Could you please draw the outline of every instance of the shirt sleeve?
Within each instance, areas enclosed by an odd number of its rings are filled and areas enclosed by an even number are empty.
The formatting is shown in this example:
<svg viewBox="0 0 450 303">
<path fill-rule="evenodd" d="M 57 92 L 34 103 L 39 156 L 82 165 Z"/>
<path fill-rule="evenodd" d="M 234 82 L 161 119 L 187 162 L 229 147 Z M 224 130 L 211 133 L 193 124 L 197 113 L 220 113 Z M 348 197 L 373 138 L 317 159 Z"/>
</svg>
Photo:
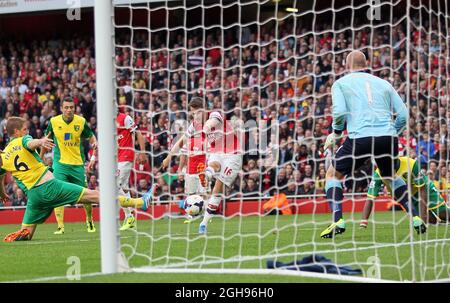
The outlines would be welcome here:
<svg viewBox="0 0 450 303">
<path fill-rule="evenodd" d="M 368 198 L 375 198 L 379 196 L 379 192 L 381 188 L 382 182 L 381 176 L 379 175 L 378 171 L 375 171 L 373 174 L 371 183 L 369 185 L 367 195 Z"/>
<path fill-rule="evenodd" d="M 27 136 L 22 137 L 22 145 L 29 151 L 34 152 L 28 148 L 28 143 L 32 140 L 34 139 L 29 135 L 25 135 Z"/>
<path fill-rule="evenodd" d="M 209 117 L 209 119 L 213 119 L 214 118 L 218 119 L 222 124 L 223 122 L 223 118 L 221 114 L 219 112 L 215 111 L 216 112 L 212 112 Z"/>
<path fill-rule="evenodd" d="M 136 131 L 137 130 L 137 126 L 132 118 L 128 115 L 127 115 L 124 121 L 124 123 L 125 129 L 129 130 L 132 133 Z"/>
<path fill-rule="evenodd" d="M 89 138 L 93 136 L 94 134 L 90 127 L 88 125 L 86 120 L 84 126 L 81 136 L 85 138 Z"/>
<path fill-rule="evenodd" d="M 340 84 L 337 82 L 335 82 L 332 87 L 332 100 L 333 104 L 332 109 L 333 120 L 332 127 L 334 130 L 343 131 L 345 124 L 345 118 L 348 112 L 346 105 L 345 97 L 342 91 Z"/>
<path fill-rule="evenodd" d="M 408 117 L 408 112 L 407 108 L 405 104 L 395 89 L 391 86 L 390 87 L 390 97 L 391 103 L 393 107 L 394 113 L 398 115 L 397 116 L 395 122 L 395 127 L 398 133 L 399 132 L 400 132 L 402 128 L 406 125 L 407 115 Z"/>
<path fill-rule="evenodd" d="M 196 131 L 195 127 L 193 123 L 191 123 L 188 127 L 185 133 L 185 136 L 188 138 L 190 138 L 195 135 Z"/>
</svg>

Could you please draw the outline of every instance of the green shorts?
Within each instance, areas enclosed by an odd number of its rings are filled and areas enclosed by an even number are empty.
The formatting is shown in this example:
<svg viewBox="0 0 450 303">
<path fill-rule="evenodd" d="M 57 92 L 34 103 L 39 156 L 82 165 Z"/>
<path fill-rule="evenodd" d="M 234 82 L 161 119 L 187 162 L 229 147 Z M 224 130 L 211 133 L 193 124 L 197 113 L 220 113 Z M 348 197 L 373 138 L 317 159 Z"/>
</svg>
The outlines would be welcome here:
<svg viewBox="0 0 450 303">
<path fill-rule="evenodd" d="M 85 167 L 82 165 L 68 165 L 55 162 L 52 167 L 54 176 L 56 179 L 78 185 L 83 187 L 87 187 L 87 181 L 85 171 Z"/>
<path fill-rule="evenodd" d="M 44 222 L 51 215 L 54 208 L 57 207 L 69 204 L 74 205 L 80 200 L 85 191 L 85 188 L 78 185 L 64 182 L 57 179 L 53 179 L 42 184 L 29 190 L 27 194 L 28 201 L 22 224 L 39 224 Z"/>
</svg>

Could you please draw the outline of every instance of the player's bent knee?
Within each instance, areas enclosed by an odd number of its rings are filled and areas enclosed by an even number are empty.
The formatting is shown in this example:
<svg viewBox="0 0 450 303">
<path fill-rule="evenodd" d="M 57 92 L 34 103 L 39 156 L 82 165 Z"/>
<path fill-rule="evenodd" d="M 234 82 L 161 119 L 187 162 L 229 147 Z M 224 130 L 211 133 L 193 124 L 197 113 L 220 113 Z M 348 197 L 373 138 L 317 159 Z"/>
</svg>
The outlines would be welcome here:
<svg viewBox="0 0 450 303">
<path fill-rule="evenodd" d="M 210 162 L 208 163 L 208 167 L 209 167 L 213 168 L 215 172 L 219 172 L 221 168 L 221 166 L 219 162 L 217 161 L 212 161 L 214 162 Z"/>
</svg>

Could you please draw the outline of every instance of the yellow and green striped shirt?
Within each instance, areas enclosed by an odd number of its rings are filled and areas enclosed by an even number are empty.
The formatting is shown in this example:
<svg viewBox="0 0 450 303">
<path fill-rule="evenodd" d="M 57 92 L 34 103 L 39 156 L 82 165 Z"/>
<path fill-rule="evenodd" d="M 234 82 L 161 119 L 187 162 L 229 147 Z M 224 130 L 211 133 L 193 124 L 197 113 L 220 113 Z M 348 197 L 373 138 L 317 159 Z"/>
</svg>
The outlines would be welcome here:
<svg viewBox="0 0 450 303">
<path fill-rule="evenodd" d="M 26 193 L 37 184 L 47 171 L 48 167 L 44 164 L 36 151 L 29 150 L 27 146 L 29 141 L 34 139 L 29 135 L 12 139 L 7 145 L 1 154 L 2 164 L 0 171 L 0 176 L 8 171 L 11 173 L 19 187 Z"/>
<path fill-rule="evenodd" d="M 64 120 L 62 115 L 51 118 L 51 119 L 45 133 L 52 132 L 52 138 L 56 146 L 54 149 L 54 162 L 57 162 L 61 164 L 72 165 L 85 165 L 84 149 L 80 138 L 89 138 L 94 134 L 88 125 L 85 118 L 75 115 L 72 121 L 68 123 Z"/>
</svg>

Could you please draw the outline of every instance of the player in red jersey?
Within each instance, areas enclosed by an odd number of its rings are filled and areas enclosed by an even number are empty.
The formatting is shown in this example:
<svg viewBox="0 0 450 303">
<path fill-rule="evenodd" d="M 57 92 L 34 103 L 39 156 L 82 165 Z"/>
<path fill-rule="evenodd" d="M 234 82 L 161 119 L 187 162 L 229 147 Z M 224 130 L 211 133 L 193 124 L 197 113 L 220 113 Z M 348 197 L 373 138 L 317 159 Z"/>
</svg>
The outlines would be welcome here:
<svg viewBox="0 0 450 303">
<path fill-rule="evenodd" d="M 135 134 L 140 150 L 138 157 L 138 161 L 143 164 L 147 161 L 145 153 L 145 138 L 139 130 L 132 117 L 129 115 L 119 112 L 116 119 L 118 140 L 118 160 L 117 185 L 119 189 L 119 194 L 125 194 L 125 190 L 129 196 L 129 184 L 130 174 L 135 162 L 134 136 Z M 125 215 L 124 221 L 120 230 L 126 230 L 135 226 L 135 218 L 132 212 L 132 208 L 123 208 Z"/>
<path fill-rule="evenodd" d="M 232 186 L 242 167 L 243 155 L 241 149 L 241 139 L 239 134 L 233 125 L 226 118 L 224 114 L 215 110 L 209 114 L 209 118 L 204 125 L 203 129 L 203 133 L 207 136 L 207 140 L 210 146 L 208 162 L 205 171 L 205 175 L 208 182 L 214 177 L 216 180 L 211 196 L 208 201 L 204 217 L 199 227 L 199 234 L 205 234 L 207 229 L 207 225 L 219 207 L 222 193 L 224 192 L 224 185 L 230 187 Z M 194 116 L 205 115 L 206 111 L 203 102 L 197 107 L 190 106 Z"/>
<path fill-rule="evenodd" d="M 203 120 L 198 117 L 193 119 L 186 132 L 173 146 L 167 157 L 164 160 L 162 164 L 162 168 L 168 167 L 174 154 L 178 153 L 178 151 L 183 150 L 183 146 L 187 147 L 180 157 L 180 167 L 181 165 L 181 161 L 186 154 L 186 164 L 187 168 L 185 178 L 185 194 L 190 195 L 197 194 L 205 196 L 207 192 L 207 187 L 208 187 L 204 172 L 206 167 L 205 136 L 202 131 L 203 127 Z M 191 104 L 195 104 L 197 102 L 204 102 L 199 98 L 194 98 L 189 105 L 191 109 Z"/>
<path fill-rule="evenodd" d="M 135 135 L 140 148 L 140 151 L 138 155 L 138 161 L 143 164 L 147 161 L 145 153 L 145 138 L 139 130 L 133 119 L 130 115 L 119 112 L 116 119 L 118 146 L 118 160 L 117 181 L 117 185 L 119 189 L 119 195 L 130 196 L 129 191 L 129 184 L 130 174 L 133 167 L 135 159 L 134 136 Z M 123 208 L 125 214 L 125 218 L 120 230 L 125 230 L 135 227 L 135 218 L 132 212 L 133 208 L 129 207 L 127 208 Z M 96 160 L 94 155 L 91 159 L 91 163 Z M 91 165 L 87 168 L 89 169 Z"/>
</svg>

